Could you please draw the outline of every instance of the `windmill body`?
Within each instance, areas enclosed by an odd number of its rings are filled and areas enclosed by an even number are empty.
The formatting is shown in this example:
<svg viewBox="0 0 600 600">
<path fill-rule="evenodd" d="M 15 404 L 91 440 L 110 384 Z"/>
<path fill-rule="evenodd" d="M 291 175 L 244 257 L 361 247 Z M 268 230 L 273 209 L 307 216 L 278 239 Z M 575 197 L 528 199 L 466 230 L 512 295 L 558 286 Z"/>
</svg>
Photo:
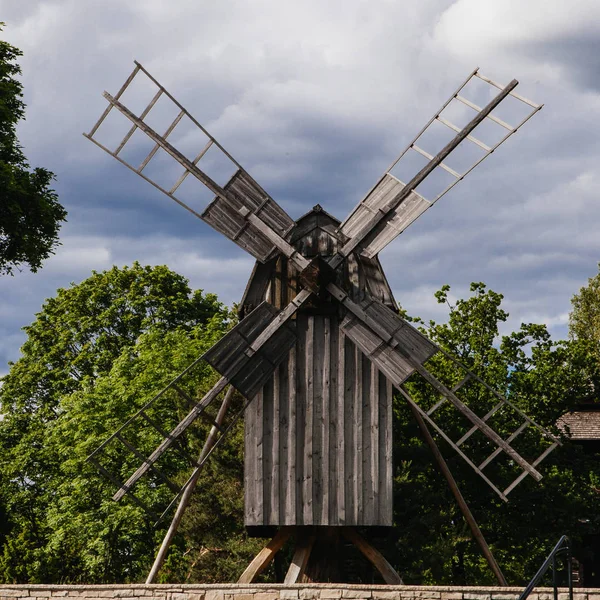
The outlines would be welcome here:
<svg viewBox="0 0 600 600">
<path fill-rule="evenodd" d="M 179 204 L 252 255 L 257 261 L 241 303 L 239 324 L 156 395 L 88 457 L 117 487 L 115 501 L 128 496 L 140 504 L 134 490 L 143 478 L 178 489 L 159 469 L 163 454 L 177 448 L 184 433 L 199 416 L 213 425 L 199 459 L 191 459 L 193 472 L 172 503 L 181 496 L 176 514 L 147 582 L 155 577 L 204 464 L 240 416 L 245 417 L 245 523 L 249 528 L 280 527 L 276 536 L 249 566 L 239 581 L 252 582 L 295 529 L 299 542 L 285 582 L 294 583 L 305 572 L 315 535 L 301 533 L 317 526 L 342 533 L 372 561 L 389 584 L 402 581 L 394 570 L 355 530 L 356 526 L 392 526 L 392 390 L 407 401 L 500 584 L 504 580 L 430 433 L 446 441 L 503 501 L 524 478 L 542 479 L 537 467 L 561 442 L 455 358 L 399 316 L 395 300 L 376 255 L 509 138 L 542 107 L 515 93 L 516 79 L 504 87 L 474 70 L 387 170 L 342 224 L 318 206 L 295 222 L 243 168 L 147 70 L 137 63 L 133 72 L 115 96 L 104 93 L 108 106 L 86 137 Z M 124 483 L 106 470 L 99 460 L 110 443 L 120 443 L 139 456 L 126 437 L 128 429 L 140 421 L 151 422 L 145 411 L 152 402 L 159 402 L 166 391 L 176 392 L 192 406 L 188 415 L 168 433 L 155 424 L 163 440 Z M 179 385 L 201 361 L 209 363 L 222 377 L 202 398 L 191 398 Z M 142 77 L 156 91 L 140 114 L 128 109 L 122 98 L 136 77 Z M 129 122 L 129 129 L 114 150 L 98 139 L 98 131 L 112 111 Z M 182 199 L 179 192 L 190 182 L 211 191 L 215 198 L 201 211 Z M 404 382 L 415 374 L 440 398 L 432 406 L 412 397 Z M 170 159 L 180 174 L 165 185 L 148 172 L 157 156 Z M 442 381 L 425 365 L 436 353 L 444 356 L 456 373 Z M 138 135 L 151 143 L 151 150 L 138 165 L 126 156 L 127 148 Z M 394 169 L 408 155 L 419 157 L 425 164 L 403 182 Z M 440 173 L 452 179 L 440 191 L 427 200 L 418 187 Z M 173 120 L 161 134 L 150 119 L 162 104 L 175 111 Z M 515 125 L 508 124 L 496 110 L 510 101 L 526 109 Z M 469 405 L 462 394 L 468 386 L 480 386 L 477 396 L 494 402 L 485 411 Z M 458 411 L 466 426 L 457 435 L 447 433 L 446 410 Z M 233 387 L 246 399 L 242 411 L 230 416 L 228 412 Z M 473 82 L 485 86 L 482 107 L 464 94 Z M 459 170 L 453 160 L 467 147 L 480 153 Z M 223 182 L 214 166 L 215 155 L 233 170 Z M 502 132 L 493 142 L 477 136 L 490 124 Z M 211 417 L 209 408 L 225 389 L 229 389 L 217 414 Z M 184 121 L 193 129 L 180 138 L 181 148 L 174 138 Z M 447 112 L 457 105 L 463 118 L 457 126 Z M 446 137 L 429 136 L 435 128 L 442 128 Z M 501 414 L 505 420 L 497 426 L 493 421 Z"/>
<path fill-rule="evenodd" d="M 392 424 L 391 420 L 392 384 L 339 328 L 342 316 L 338 303 L 329 298 L 314 298 L 296 313 L 295 330 L 297 338 L 289 354 L 249 405 L 245 414 L 245 522 L 248 527 L 296 525 L 360 526 L 392 526 Z M 241 305 L 241 315 L 250 313 L 263 300 L 281 310 L 297 295 L 300 273 L 286 258 L 280 257 L 264 265 L 257 263 Z M 318 206 L 297 221 L 291 243 L 306 258 L 331 258 L 341 243 L 338 221 Z M 336 283 L 358 303 L 369 293 L 393 309 L 395 302 L 378 260 L 352 255 L 338 274 Z"/>
</svg>

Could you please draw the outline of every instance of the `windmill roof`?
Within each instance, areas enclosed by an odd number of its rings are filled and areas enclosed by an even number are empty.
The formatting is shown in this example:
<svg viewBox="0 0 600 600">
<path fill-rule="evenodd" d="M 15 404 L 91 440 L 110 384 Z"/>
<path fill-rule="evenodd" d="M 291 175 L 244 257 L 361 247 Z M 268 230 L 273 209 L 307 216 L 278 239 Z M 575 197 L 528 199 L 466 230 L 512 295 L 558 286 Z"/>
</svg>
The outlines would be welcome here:
<svg viewBox="0 0 600 600">
<path fill-rule="evenodd" d="M 558 419 L 557 426 L 573 440 L 600 440 L 600 410 L 577 410 L 572 412 L 567 413 Z"/>
</svg>

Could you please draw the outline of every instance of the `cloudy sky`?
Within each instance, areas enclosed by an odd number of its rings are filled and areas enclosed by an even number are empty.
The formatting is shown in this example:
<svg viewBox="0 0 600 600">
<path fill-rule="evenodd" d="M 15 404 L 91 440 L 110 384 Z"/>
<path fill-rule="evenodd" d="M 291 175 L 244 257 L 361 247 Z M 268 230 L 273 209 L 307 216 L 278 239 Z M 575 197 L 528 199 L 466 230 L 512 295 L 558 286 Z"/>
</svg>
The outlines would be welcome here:
<svg viewBox="0 0 600 600">
<path fill-rule="evenodd" d="M 295 219 L 317 203 L 342 220 L 427 120 L 477 65 L 486 76 L 503 83 L 517 77 L 519 93 L 546 106 L 528 124 L 381 253 L 382 263 L 398 300 L 413 314 L 436 318 L 444 314 L 431 295 L 445 282 L 451 285 L 455 296 L 465 295 L 470 281 L 483 281 L 504 295 L 512 329 L 522 321 L 545 322 L 556 337 L 566 336 L 570 297 L 597 271 L 600 249 L 600 5 L 595 0 L 419 0 L 323 1 L 241 0 L 1 0 L 0 19 L 6 22 L 3 38 L 21 49 L 27 118 L 18 131 L 30 164 L 50 169 L 57 175 L 56 188 L 70 215 L 61 233 L 62 246 L 38 274 L 22 273 L 0 279 L 0 374 L 19 354 L 23 326 L 31 322 L 46 297 L 95 271 L 130 263 L 165 264 L 188 277 L 193 286 L 217 293 L 225 303 L 239 301 L 254 260 L 82 137 L 106 107 L 101 91 L 116 93 L 138 59 L 208 129 Z"/>
</svg>

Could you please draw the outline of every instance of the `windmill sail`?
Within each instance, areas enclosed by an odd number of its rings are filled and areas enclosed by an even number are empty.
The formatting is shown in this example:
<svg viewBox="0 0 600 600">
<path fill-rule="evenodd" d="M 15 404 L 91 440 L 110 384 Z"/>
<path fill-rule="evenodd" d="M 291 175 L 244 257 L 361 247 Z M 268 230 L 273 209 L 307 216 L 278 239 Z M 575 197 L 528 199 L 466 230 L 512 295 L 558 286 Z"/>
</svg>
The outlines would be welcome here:
<svg viewBox="0 0 600 600">
<path fill-rule="evenodd" d="M 90 132 L 84 135 L 120 162 L 135 172 L 184 208 L 216 229 L 262 262 L 272 256 L 277 247 L 285 249 L 284 238 L 293 230 L 294 222 L 291 218 L 192 115 L 136 61 L 136 67 L 121 89 L 114 97 L 105 92 L 109 105 Z M 193 124 L 207 141 L 192 161 L 167 141 L 185 116 Z M 143 74 L 158 91 L 138 117 L 119 101 L 121 97 L 139 73 Z M 113 107 L 131 121 L 132 126 L 113 151 L 97 139 L 97 132 Z M 199 212 L 175 194 L 190 174 L 211 190 L 217 197 L 203 213 Z M 170 187 L 164 187 L 147 175 L 148 166 L 157 155 L 160 148 L 183 166 L 183 171 Z M 147 121 L 160 98 L 166 98 L 177 109 L 177 115 L 162 135 L 155 131 Z M 124 156 L 123 152 L 137 130 L 142 131 L 154 142 L 154 146 L 138 166 L 133 165 Z M 201 168 L 209 152 L 216 152 L 217 156 L 235 171 L 223 188 Z M 263 226 L 257 226 L 256 219 Z"/>
<path fill-rule="evenodd" d="M 387 213 L 386 217 L 380 220 L 369 229 L 359 243 L 362 255 L 366 257 L 374 257 L 423 213 L 456 185 L 530 119 L 542 107 L 513 92 L 517 82 L 513 82 L 505 87 L 480 74 L 476 69 L 444 104 L 387 170 L 379 181 L 342 224 L 340 230 L 349 240 L 359 236 L 366 222 L 372 221 L 379 211 Z M 405 184 L 393 175 L 392 171 L 409 151 L 425 157 L 429 162 L 428 166 L 438 162 L 433 168 L 442 169 L 453 177 L 453 181 L 431 200 L 427 200 L 413 189 L 423 180 L 414 185 L 410 185 L 410 191 L 406 193 Z M 417 145 L 418 141 L 426 136 L 434 123 L 440 123 L 457 134 L 451 144 L 455 145 L 450 152 L 445 152 L 446 148 L 438 150 L 437 155 L 430 149 L 424 149 Z M 474 79 L 483 82 L 493 88 L 503 90 L 498 96 L 499 100 L 491 110 L 489 106 L 482 108 L 459 93 Z M 460 174 L 445 162 L 448 155 L 457 148 L 461 141 L 468 141 L 483 151 L 482 155 Z M 526 115 L 516 126 L 511 126 L 490 112 L 509 96 L 531 108 Z M 472 121 L 464 128 L 460 128 L 450 121 L 444 112 L 454 100 L 476 112 Z M 470 133 L 487 120 L 507 131 L 495 144 L 488 145 Z M 440 160 L 442 152 L 444 157 Z"/>
<path fill-rule="evenodd" d="M 543 476 L 535 469 L 560 442 L 551 434 L 536 423 L 512 403 L 494 390 L 474 374 L 384 305 L 374 300 L 367 300 L 358 304 L 348 300 L 343 303 L 350 311 L 340 326 L 343 332 L 356 344 L 430 424 L 488 484 L 505 502 L 509 493 L 529 474 L 537 481 Z M 496 400 L 497 404 L 481 418 L 457 396 L 458 391 L 470 380 L 480 382 Z M 453 405 L 471 424 L 467 432 L 456 442 L 449 437 L 441 426 L 434 421 L 432 415 L 445 403 Z M 451 389 L 438 380 L 424 365 L 425 361 L 440 351 L 451 359 L 458 368 L 463 371 L 464 377 L 458 385 Z M 503 452 L 523 470 L 502 492 L 483 471 Z M 403 384 L 416 371 L 443 397 L 438 403 L 426 411 L 411 397 Z M 510 444 L 528 428 L 533 429 L 551 443 L 530 463 Z M 492 452 L 478 465 L 465 454 L 461 447 L 478 431 L 484 434 L 495 446 Z M 489 426 L 488 420 L 501 410 L 512 412 L 512 417 L 522 421 L 518 428 L 505 439 Z"/>
</svg>

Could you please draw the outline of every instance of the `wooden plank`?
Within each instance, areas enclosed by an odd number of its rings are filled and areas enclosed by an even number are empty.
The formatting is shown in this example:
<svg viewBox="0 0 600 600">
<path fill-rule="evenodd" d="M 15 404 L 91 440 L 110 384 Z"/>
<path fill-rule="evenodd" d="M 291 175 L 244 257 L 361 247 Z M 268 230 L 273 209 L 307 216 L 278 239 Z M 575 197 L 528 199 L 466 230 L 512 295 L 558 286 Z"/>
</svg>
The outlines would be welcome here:
<svg viewBox="0 0 600 600">
<path fill-rule="evenodd" d="M 398 207 L 393 210 L 387 220 L 382 222 L 375 226 L 365 242 L 360 252 L 361 256 L 368 258 L 373 258 L 387 246 L 392 241 L 406 229 L 422 214 L 431 206 L 430 202 L 418 194 L 414 190 Z"/>
<path fill-rule="evenodd" d="M 265 525 L 264 498 L 264 447 L 263 443 L 264 439 L 263 433 L 264 421 L 264 393 L 262 388 L 256 396 L 254 401 L 256 414 L 255 431 L 254 443 L 255 447 L 254 478 L 255 494 L 254 496 L 257 515 L 257 525 Z"/>
<path fill-rule="evenodd" d="M 263 222 L 281 236 L 285 236 L 294 227 L 295 223 L 293 219 L 252 179 L 246 171 L 239 169 L 225 186 L 226 191 L 230 192 L 233 202 L 238 201 L 238 208 L 245 207 L 251 210 L 255 214 L 260 217 Z"/>
<path fill-rule="evenodd" d="M 353 491 L 354 499 L 354 517 L 353 522 L 358 523 L 362 522 L 364 504 L 363 506 L 363 457 L 365 450 L 364 446 L 363 429 L 364 419 L 363 414 L 364 398 L 363 390 L 364 392 L 363 356 L 359 349 L 355 348 L 355 363 L 354 409 L 355 444 L 354 449 L 354 468 L 353 481 L 354 487 Z"/>
<path fill-rule="evenodd" d="M 304 535 L 299 532 L 296 548 L 284 581 L 284 584 L 294 584 L 300 581 L 305 571 L 316 537 L 314 531 L 307 535 Z"/>
<path fill-rule="evenodd" d="M 331 525 L 338 525 L 338 490 L 339 485 L 338 470 L 338 422 L 339 416 L 337 408 L 338 404 L 339 334 L 340 334 L 337 315 L 330 318 L 330 378 L 328 410 L 329 423 L 328 434 L 329 459 L 327 464 L 328 470 L 327 476 L 329 485 L 328 498 L 328 507 L 327 522 Z"/>
<path fill-rule="evenodd" d="M 379 461 L 380 431 L 379 433 L 379 372 L 375 365 L 368 363 L 371 370 L 370 377 L 370 388 L 369 401 L 366 406 L 370 419 L 369 436 L 370 440 L 369 475 L 368 486 L 364 485 L 367 492 L 366 512 L 365 515 L 366 521 L 372 524 L 378 524 L 379 514 L 378 506 L 379 498 L 378 491 L 380 466 Z"/>
<path fill-rule="evenodd" d="M 348 338 L 345 354 L 346 358 L 345 387 L 345 401 L 347 413 L 344 425 L 345 427 L 345 458 L 346 462 L 345 466 L 346 484 L 345 488 L 346 494 L 346 522 L 356 524 L 356 447 L 359 442 L 356 437 L 355 417 L 357 366 L 356 362 L 357 348 Z"/>
<path fill-rule="evenodd" d="M 336 473 L 337 477 L 336 504 L 337 524 L 341 525 L 345 524 L 346 520 L 345 485 L 346 481 L 345 468 L 346 457 L 345 448 L 345 433 L 346 411 L 345 395 L 346 383 L 345 379 L 346 367 L 346 356 L 345 351 L 347 343 L 346 337 L 342 331 L 338 329 L 337 384 L 336 402 L 337 414 L 336 443 Z"/>
<path fill-rule="evenodd" d="M 303 491 L 302 495 L 303 503 L 303 524 L 309 524 L 313 523 L 313 460 L 312 461 L 313 439 L 314 383 L 314 316 L 307 316 L 307 322 L 305 356 L 305 406 L 304 455 L 303 462 L 304 466 L 303 477 Z"/>
<path fill-rule="evenodd" d="M 247 567 L 238 580 L 238 584 L 249 584 L 254 582 L 258 576 L 271 562 L 276 554 L 283 546 L 292 534 L 293 529 L 289 527 L 282 527 L 268 544 L 256 556 Z"/>
<path fill-rule="evenodd" d="M 248 252 L 258 260 L 265 263 L 273 254 L 275 247 L 273 243 L 257 229 L 249 226 L 247 220 L 221 198 L 217 197 L 207 207 L 200 217 L 214 229 Z"/>
<path fill-rule="evenodd" d="M 312 416 L 312 446 L 311 451 L 312 473 L 312 496 L 313 508 L 312 525 L 322 525 L 323 495 L 323 462 L 324 458 L 323 437 L 324 426 L 323 417 L 323 408 L 324 392 L 323 385 L 324 365 L 327 348 L 324 343 L 324 317 L 320 315 L 313 316 L 313 366 L 312 403 L 313 407 Z"/>
<path fill-rule="evenodd" d="M 376 213 L 382 207 L 387 205 L 404 186 L 400 181 L 395 178 L 385 174 L 375 186 L 359 204 L 342 224 L 340 230 L 343 234 L 349 238 L 353 237 L 360 229 L 365 219 Z"/>
<path fill-rule="evenodd" d="M 286 521 L 286 498 L 289 491 L 287 488 L 287 475 L 289 464 L 288 460 L 289 442 L 289 399 L 290 395 L 289 386 L 289 359 L 280 365 L 279 414 L 279 422 L 278 426 L 279 430 L 278 475 L 278 500 L 279 522 L 285 525 Z"/>
<path fill-rule="evenodd" d="M 297 489 L 297 474 L 296 470 L 297 464 L 296 456 L 297 452 L 296 444 L 297 438 L 296 429 L 297 415 L 297 344 L 290 352 L 288 364 L 289 366 L 289 402 L 288 433 L 288 467 L 286 493 L 286 506 L 284 522 L 289 524 L 296 523 Z"/>
<path fill-rule="evenodd" d="M 369 411 L 371 384 L 370 385 L 371 364 L 367 357 L 360 352 L 357 359 L 360 364 L 360 374 L 362 383 L 358 399 L 359 403 L 357 427 L 357 437 L 361 458 L 359 471 L 357 475 L 358 483 L 357 497 L 359 503 L 359 507 L 357 511 L 357 522 L 363 524 L 368 523 L 367 518 L 369 510 L 368 504 L 370 471 L 371 441 L 370 432 L 370 420 Z"/>
<path fill-rule="evenodd" d="M 260 524 L 259 516 L 256 512 L 258 506 L 256 484 L 255 471 L 257 459 L 255 442 L 256 438 L 256 426 L 258 401 L 256 396 L 244 414 L 244 508 L 245 513 L 244 517 L 246 526 L 256 526 Z"/>
<path fill-rule="evenodd" d="M 307 338 L 308 316 L 304 314 L 299 314 L 297 320 L 298 334 L 296 360 L 296 428 L 296 450 L 295 459 L 296 469 L 294 485 L 296 502 L 295 507 L 295 524 L 300 525 L 304 524 L 304 486 L 306 465 L 304 452 L 306 415 L 306 348 Z"/>
<path fill-rule="evenodd" d="M 240 309 L 239 316 L 242 320 L 266 299 L 265 296 L 270 279 L 272 271 L 275 265 L 275 259 L 264 263 L 257 261 L 256 262 L 240 303 Z"/>
<path fill-rule="evenodd" d="M 321 466 L 320 475 L 321 497 L 321 508 L 319 518 L 320 525 L 329 525 L 330 489 L 330 475 L 332 465 L 330 447 L 331 424 L 330 417 L 330 403 L 332 379 L 331 374 L 332 367 L 331 362 L 332 353 L 331 342 L 331 319 L 328 317 L 323 317 L 323 340 L 322 345 L 324 353 L 322 368 L 322 406 L 320 422 L 318 424 L 322 438 L 321 441 Z"/>
<path fill-rule="evenodd" d="M 386 584 L 391 585 L 404 585 L 400 576 L 380 552 L 362 537 L 358 533 L 353 527 L 345 527 L 341 530 L 343 536 L 357 546 L 361 552 L 375 567 L 380 573 Z"/>
<path fill-rule="evenodd" d="M 366 288 L 370 296 L 392 309 L 396 311 L 398 305 L 393 295 L 392 291 L 377 257 L 369 258 L 360 255 L 359 260 L 360 266 L 364 273 L 365 278 Z"/>
<path fill-rule="evenodd" d="M 414 368 L 408 362 L 405 358 L 401 356 L 390 347 L 382 343 L 380 338 L 354 316 L 348 314 L 340 326 L 345 335 L 361 348 L 361 349 L 371 360 L 375 362 L 380 370 L 395 383 L 398 381 L 405 381 L 414 372 Z"/>
<path fill-rule="evenodd" d="M 392 526 L 393 522 L 393 441 L 392 433 L 393 417 L 392 407 L 393 391 L 392 383 L 381 374 L 380 376 L 385 385 L 380 385 L 380 390 L 386 390 L 382 395 L 381 412 L 385 416 L 380 430 L 385 431 L 385 439 L 383 444 L 381 444 L 383 454 L 381 463 L 385 468 L 381 470 L 380 483 L 382 503 L 380 510 L 380 515 L 379 522 L 384 525 Z"/>
<path fill-rule="evenodd" d="M 264 519 L 263 524 L 267 525 L 272 522 L 273 515 L 278 507 L 278 499 L 274 494 L 274 489 L 276 486 L 274 474 L 274 464 L 276 459 L 275 450 L 275 435 L 274 426 L 276 419 L 274 408 L 275 396 L 275 387 L 278 373 L 276 368 L 270 380 L 263 386 L 263 432 L 262 437 L 263 459 L 263 481 L 262 498 Z"/>
</svg>

